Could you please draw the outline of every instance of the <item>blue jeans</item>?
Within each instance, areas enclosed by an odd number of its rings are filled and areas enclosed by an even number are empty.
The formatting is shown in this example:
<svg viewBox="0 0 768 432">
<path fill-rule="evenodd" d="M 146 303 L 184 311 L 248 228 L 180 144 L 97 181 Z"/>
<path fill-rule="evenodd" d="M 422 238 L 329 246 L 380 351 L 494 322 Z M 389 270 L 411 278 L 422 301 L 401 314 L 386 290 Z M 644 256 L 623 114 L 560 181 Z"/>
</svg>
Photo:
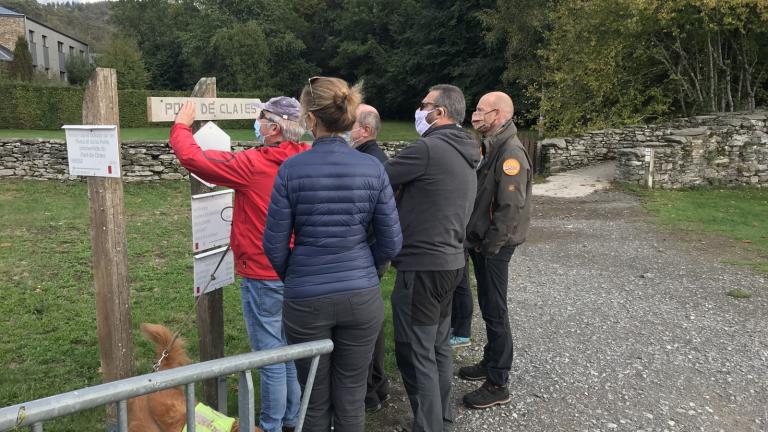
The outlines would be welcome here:
<svg viewBox="0 0 768 432">
<path fill-rule="evenodd" d="M 244 317 L 252 351 L 258 351 L 287 345 L 282 321 L 283 315 L 283 283 L 278 280 L 259 280 L 243 278 L 241 284 L 241 291 Z M 261 407 L 259 426 L 266 432 L 281 431 L 283 425 L 292 427 L 296 425 L 300 406 L 301 392 L 297 379 L 296 369 L 293 362 L 268 365 L 259 369 L 260 377 Z"/>
</svg>

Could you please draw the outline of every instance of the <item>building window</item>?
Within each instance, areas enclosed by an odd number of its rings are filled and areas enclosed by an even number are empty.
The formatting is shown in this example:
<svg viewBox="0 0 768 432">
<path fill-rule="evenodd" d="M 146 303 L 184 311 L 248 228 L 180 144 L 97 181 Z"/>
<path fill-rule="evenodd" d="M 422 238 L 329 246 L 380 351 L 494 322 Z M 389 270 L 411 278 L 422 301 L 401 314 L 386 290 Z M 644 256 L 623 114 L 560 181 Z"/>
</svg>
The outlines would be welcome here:
<svg viewBox="0 0 768 432">
<path fill-rule="evenodd" d="M 74 56 L 75 52 L 74 53 L 74 48 L 73 46 L 69 46 L 69 53 L 70 57 Z"/>
<path fill-rule="evenodd" d="M 43 35 L 42 37 L 43 47 L 48 47 L 47 42 L 47 36 Z"/>
<path fill-rule="evenodd" d="M 34 31 L 30 30 L 29 31 L 29 42 L 34 43 Z"/>
<path fill-rule="evenodd" d="M 64 52 L 63 50 L 63 46 L 64 48 L 63 42 L 59 42 L 57 43 L 58 47 L 58 52 L 62 53 Z"/>
<path fill-rule="evenodd" d="M 60 80 L 62 81 L 66 81 L 66 72 L 61 72 L 60 70 Z"/>
<path fill-rule="evenodd" d="M 85 57 L 85 52 L 83 50 L 79 50 L 80 54 L 84 59 Z"/>
</svg>

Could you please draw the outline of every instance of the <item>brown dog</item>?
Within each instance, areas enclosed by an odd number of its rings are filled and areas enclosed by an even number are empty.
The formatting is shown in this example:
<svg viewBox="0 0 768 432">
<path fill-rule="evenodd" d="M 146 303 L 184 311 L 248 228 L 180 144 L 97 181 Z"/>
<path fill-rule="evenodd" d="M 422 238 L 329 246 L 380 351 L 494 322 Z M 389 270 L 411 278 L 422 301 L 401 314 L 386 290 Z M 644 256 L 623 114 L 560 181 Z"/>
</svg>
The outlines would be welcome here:
<svg viewBox="0 0 768 432">
<path fill-rule="evenodd" d="M 185 394 L 181 386 L 129 399 L 128 406 L 129 432 L 181 432 L 186 423 L 186 403 Z M 145 323 L 141 325 L 141 330 L 145 337 L 155 344 L 156 359 L 159 359 L 163 351 L 173 339 L 173 333 L 163 325 Z M 185 348 L 186 343 L 182 338 L 177 338 L 169 349 L 168 354 L 160 366 L 160 371 L 186 365 L 191 363 Z M 230 432 L 239 432 L 239 425 L 236 421 Z"/>
</svg>

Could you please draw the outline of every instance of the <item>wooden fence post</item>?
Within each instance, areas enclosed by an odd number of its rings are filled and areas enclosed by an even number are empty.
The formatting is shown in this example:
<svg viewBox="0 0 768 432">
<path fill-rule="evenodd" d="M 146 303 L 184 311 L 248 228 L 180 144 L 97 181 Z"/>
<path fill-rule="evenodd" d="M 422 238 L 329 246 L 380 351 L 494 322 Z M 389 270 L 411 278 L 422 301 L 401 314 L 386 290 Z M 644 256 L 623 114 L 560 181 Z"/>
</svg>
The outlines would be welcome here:
<svg viewBox="0 0 768 432">
<path fill-rule="evenodd" d="M 200 361 L 204 361 L 224 357 L 223 340 L 224 336 L 223 301 L 223 290 L 219 289 L 208 293 L 202 293 L 197 308 L 197 320 L 200 355 Z M 201 97 L 216 98 L 216 77 L 207 77 L 199 80 L 192 92 L 191 97 Z M 209 406 L 218 407 L 217 380 L 208 380 L 203 383 L 202 401 Z M 196 195 L 208 192 L 208 188 L 194 177 L 190 175 L 191 194 Z M 201 127 L 201 122 L 196 122 L 193 126 L 193 133 Z"/>
<path fill-rule="evenodd" d="M 124 213 L 124 199 L 122 178 L 88 177 L 87 181 L 90 204 L 93 276 L 95 286 L 97 327 L 102 374 L 104 383 L 133 376 L 133 358 L 130 289 L 128 282 L 127 247 Z M 85 90 L 83 105 L 83 125 L 116 125 L 119 145 L 119 115 L 116 71 L 112 69 L 96 68 Z M 116 408 L 111 405 L 107 410 L 107 430 L 117 430 Z"/>
</svg>

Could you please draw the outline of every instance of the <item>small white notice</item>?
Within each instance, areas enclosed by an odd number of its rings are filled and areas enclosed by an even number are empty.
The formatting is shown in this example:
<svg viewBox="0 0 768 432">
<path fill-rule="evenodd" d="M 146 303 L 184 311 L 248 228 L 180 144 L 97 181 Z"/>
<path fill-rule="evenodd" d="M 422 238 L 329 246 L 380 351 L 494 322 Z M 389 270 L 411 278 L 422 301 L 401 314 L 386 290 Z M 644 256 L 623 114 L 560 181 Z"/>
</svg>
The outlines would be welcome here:
<svg viewBox="0 0 768 432">
<path fill-rule="evenodd" d="M 200 254 L 194 256 L 194 295 L 198 296 L 204 292 L 207 293 L 235 282 L 233 252 L 225 247 Z M 226 254 L 218 269 L 215 268 L 226 251 Z M 213 274 L 214 279 L 210 280 Z"/>
<path fill-rule="evenodd" d="M 202 150 L 210 150 L 231 151 L 231 137 L 214 123 L 212 122 L 207 122 L 204 126 L 199 129 L 193 136 L 196 142 Z M 216 185 L 201 178 L 193 173 L 192 176 L 209 188 L 214 188 Z"/>
<path fill-rule="evenodd" d="M 61 127 L 65 130 L 69 170 L 69 174 L 73 176 L 121 177 L 120 155 L 118 142 L 117 127 L 113 125 L 65 125 Z"/>
<path fill-rule="evenodd" d="M 224 190 L 192 196 L 191 202 L 192 224 L 193 233 L 192 238 L 193 251 L 197 252 L 216 247 L 226 245 L 229 241 L 232 217 L 232 200 L 233 190 Z"/>
</svg>

